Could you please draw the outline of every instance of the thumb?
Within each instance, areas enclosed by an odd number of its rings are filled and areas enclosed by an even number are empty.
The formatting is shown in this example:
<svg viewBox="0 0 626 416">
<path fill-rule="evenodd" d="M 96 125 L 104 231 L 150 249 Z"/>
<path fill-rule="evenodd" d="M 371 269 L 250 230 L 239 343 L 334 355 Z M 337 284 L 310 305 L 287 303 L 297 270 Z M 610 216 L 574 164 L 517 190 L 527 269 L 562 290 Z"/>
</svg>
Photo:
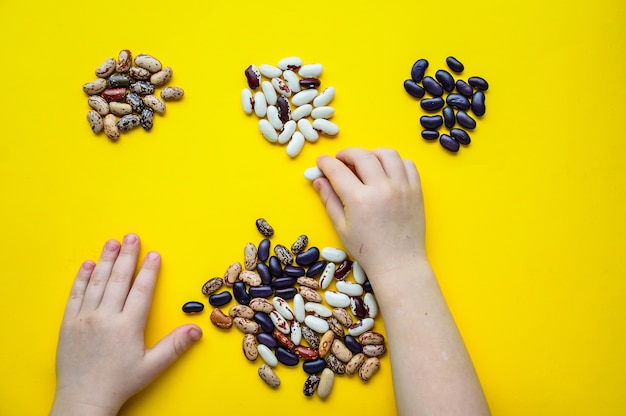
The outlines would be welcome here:
<svg viewBox="0 0 626 416">
<path fill-rule="evenodd" d="M 344 205 L 340 198 L 335 191 L 327 178 L 318 178 L 314 180 L 313 185 L 317 191 L 331 221 L 337 229 L 345 220 Z"/>
<path fill-rule="evenodd" d="M 178 327 L 160 340 L 146 355 L 147 360 L 150 364 L 154 373 L 158 374 L 178 358 L 202 337 L 202 331 L 197 325 L 191 324 Z"/>
</svg>

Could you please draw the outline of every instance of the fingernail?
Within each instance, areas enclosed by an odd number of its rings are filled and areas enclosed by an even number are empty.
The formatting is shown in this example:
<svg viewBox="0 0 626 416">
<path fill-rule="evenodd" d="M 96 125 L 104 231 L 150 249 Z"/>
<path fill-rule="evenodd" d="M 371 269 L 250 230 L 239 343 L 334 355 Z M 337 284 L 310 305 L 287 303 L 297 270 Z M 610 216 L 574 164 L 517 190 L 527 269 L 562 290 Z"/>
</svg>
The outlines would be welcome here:
<svg viewBox="0 0 626 416">
<path fill-rule="evenodd" d="M 202 337 L 202 333 L 199 329 L 194 327 L 195 328 L 191 328 L 188 332 L 189 335 L 193 341 L 197 341 Z"/>
<path fill-rule="evenodd" d="M 95 268 L 95 264 L 93 261 L 89 260 L 86 261 L 82 263 L 84 264 L 82 266 L 84 270 L 91 271 Z"/>
<path fill-rule="evenodd" d="M 114 240 L 111 240 L 107 242 L 105 246 L 108 251 L 117 251 L 119 248 L 119 244 L 118 242 Z"/>
<path fill-rule="evenodd" d="M 128 244 L 132 244 L 136 242 L 137 240 L 137 236 L 133 234 L 127 234 L 124 238 L 124 243 Z"/>
<path fill-rule="evenodd" d="M 148 252 L 146 256 L 148 260 L 155 260 L 159 259 L 160 256 L 159 253 L 158 253 L 154 251 L 150 251 L 152 252 Z"/>
</svg>

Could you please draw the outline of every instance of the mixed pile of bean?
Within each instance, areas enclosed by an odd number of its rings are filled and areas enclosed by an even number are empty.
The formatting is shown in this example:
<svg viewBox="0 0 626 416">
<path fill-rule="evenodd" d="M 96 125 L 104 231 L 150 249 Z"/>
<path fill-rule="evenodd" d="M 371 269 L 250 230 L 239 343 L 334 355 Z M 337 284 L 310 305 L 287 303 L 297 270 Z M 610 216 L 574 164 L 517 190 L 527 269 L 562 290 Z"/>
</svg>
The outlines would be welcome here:
<svg viewBox="0 0 626 416">
<path fill-rule="evenodd" d="M 288 366 L 301 365 L 307 376 L 302 390 L 307 397 L 316 393 L 324 400 L 331 392 L 335 375 L 356 374 L 364 381 L 368 381 L 380 368 L 379 358 L 386 352 L 384 336 L 373 329 L 378 308 L 371 286 L 364 271 L 357 262 L 349 259 L 345 250 L 329 247 L 320 249 L 309 244 L 307 235 L 302 235 L 288 248 L 281 244 L 272 245 L 273 229 L 265 219 L 259 218 L 255 225 L 263 237 L 259 244 L 247 243 L 244 248 L 243 262 L 237 261 L 228 266 L 223 276 L 211 278 L 201 288 L 213 309 L 210 316 L 212 324 L 223 329 L 237 328 L 244 334 L 242 342 L 243 353 L 248 360 L 255 361 L 260 357 L 264 363 L 258 369 L 259 377 L 275 389 L 281 383 L 274 369 L 279 363 Z M 186 313 L 198 313 L 204 310 L 204 302 L 192 301 L 184 304 L 182 310 Z M 225 313 L 222 309 L 232 302 L 233 298 L 237 301 Z"/>
<path fill-rule="evenodd" d="M 244 88 L 241 93 L 242 107 L 246 114 L 255 113 L 260 119 L 258 124 L 262 135 L 271 143 L 286 144 L 287 156 L 294 157 L 300 153 L 306 141 L 315 143 L 319 138 L 320 133 L 334 137 L 339 131 L 338 125 L 328 120 L 334 115 L 334 108 L 328 105 L 335 97 L 335 89 L 331 86 L 319 92 L 321 82 L 319 78 L 323 70 L 322 64 L 311 64 L 303 65 L 302 59 L 295 57 L 288 57 L 279 61 L 277 66 L 263 64 L 258 67 L 251 65 L 244 71 L 249 88 Z M 260 91 L 253 93 L 260 87 Z"/>
<path fill-rule="evenodd" d="M 443 69 L 436 71 L 435 78 L 431 76 L 425 76 L 429 64 L 426 59 L 418 59 L 414 64 L 411 71 L 411 79 L 404 80 L 404 88 L 411 96 L 421 99 L 420 104 L 422 109 L 433 112 L 441 110 L 442 115 L 425 115 L 420 117 L 420 123 L 423 128 L 421 135 L 425 140 L 434 140 L 438 138 L 441 145 L 446 149 L 452 152 L 458 152 L 461 144 L 466 145 L 470 144 L 470 137 L 466 130 L 473 130 L 476 126 L 476 120 L 468 114 L 469 109 L 475 116 L 482 117 L 485 113 L 485 92 L 488 88 L 488 82 L 481 77 L 475 76 L 469 77 L 467 81 L 461 79 L 455 80 L 451 73 Z M 456 74 L 463 73 L 464 65 L 451 55 L 446 60 L 449 69 Z M 449 129 L 449 134 L 439 134 L 438 129 L 444 125 Z M 462 128 L 455 127 L 457 122 Z M 428 93 L 431 97 L 423 98 Z"/>
<path fill-rule="evenodd" d="M 83 85 L 83 91 L 89 96 L 88 105 L 92 108 L 86 116 L 93 132 L 97 134 L 103 131 L 108 138 L 115 141 L 120 138 L 120 132 L 124 132 L 140 126 L 147 131 L 152 130 L 154 119 L 154 113 L 163 114 L 166 108 L 164 101 L 180 100 L 185 92 L 179 87 L 166 87 L 161 90 L 159 99 L 155 94 L 156 88 L 165 86 L 170 80 L 174 71 L 169 67 L 163 67 L 159 60 L 149 54 L 139 54 L 134 59 L 134 66 L 132 52 L 126 49 L 120 52 L 117 61 L 111 57 L 106 59 L 95 71 L 97 79 Z"/>
</svg>

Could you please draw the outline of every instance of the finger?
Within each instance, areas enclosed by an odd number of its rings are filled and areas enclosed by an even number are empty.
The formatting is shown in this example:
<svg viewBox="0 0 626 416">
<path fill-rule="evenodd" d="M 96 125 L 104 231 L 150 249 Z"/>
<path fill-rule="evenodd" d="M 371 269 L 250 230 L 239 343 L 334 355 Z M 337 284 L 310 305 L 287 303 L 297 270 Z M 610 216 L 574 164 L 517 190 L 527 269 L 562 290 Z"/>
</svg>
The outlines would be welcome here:
<svg viewBox="0 0 626 416">
<path fill-rule="evenodd" d="M 163 338 L 151 349 L 146 354 L 146 360 L 150 375 L 153 379 L 155 377 L 178 358 L 202 337 L 202 331 L 197 325 L 191 324 L 186 324 L 175 329 Z"/>
<path fill-rule="evenodd" d="M 403 160 L 407 179 L 412 189 L 421 190 L 421 182 L 419 174 L 415 164 L 412 160 Z"/>
<path fill-rule="evenodd" d="M 376 155 L 387 176 L 391 179 L 397 181 L 407 181 L 407 174 L 404 162 L 396 150 L 392 149 L 380 148 L 372 150 L 372 153 Z"/>
<path fill-rule="evenodd" d="M 106 307 L 118 311 L 122 310 L 127 297 L 132 279 L 135 273 L 140 246 L 140 241 L 137 235 L 133 234 L 127 234 L 124 238 L 119 254 L 113 266 L 110 277 L 107 282 L 106 287 L 101 304 L 102 307 Z"/>
<path fill-rule="evenodd" d="M 120 243 L 115 240 L 108 240 L 105 244 L 98 261 L 92 274 L 87 287 L 83 304 L 82 309 L 94 309 L 98 307 L 100 303 L 114 264 L 120 249 Z"/>
<path fill-rule="evenodd" d="M 364 149 L 358 148 L 348 148 L 337 153 L 337 159 L 341 161 L 345 164 L 353 167 L 357 177 L 365 184 L 374 184 L 382 180 L 387 180 L 387 176 L 377 156 L 373 153 Z"/>
<path fill-rule="evenodd" d="M 340 198 L 336 193 L 327 178 L 318 178 L 313 183 L 314 188 L 316 189 L 331 221 L 336 229 L 340 228 L 341 224 L 345 223 L 345 215 L 344 206 Z"/>
<path fill-rule="evenodd" d="M 334 157 L 328 156 L 320 156 L 317 160 L 317 165 L 320 169 L 336 194 L 343 200 L 350 192 L 354 192 L 364 184 L 359 179 L 347 164 Z"/>
<path fill-rule="evenodd" d="M 157 252 L 152 251 L 147 253 L 140 270 L 129 292 L 123 309 L 124 313 L 127 313 L 134 317 L 134 322 L 137 322 L 141 329 L 144 327 L 150 307 L 157 276 L 160 268 L 161 258 Z"/>
<path fill-rule="evenodd" d="M 71 318 L 77 316 L 83 303 L 85 294 L 90 278 L 95 267 L 95 263 L 89 260 L 84 262 L 79 269 L 75 278 L 70 292 L 70 296 L 65 309 L 65 318 Z"/>
</svg>

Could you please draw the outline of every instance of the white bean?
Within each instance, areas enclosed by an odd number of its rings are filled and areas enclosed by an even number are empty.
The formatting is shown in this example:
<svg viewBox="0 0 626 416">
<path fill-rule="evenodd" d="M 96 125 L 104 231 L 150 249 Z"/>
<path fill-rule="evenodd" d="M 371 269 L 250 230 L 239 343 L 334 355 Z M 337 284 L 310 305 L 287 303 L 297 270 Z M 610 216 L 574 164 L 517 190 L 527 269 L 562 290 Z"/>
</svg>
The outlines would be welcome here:
<svg viewBox="0 0 626 416">
<path fill-rule="evenodd" d="M 266 113 L 267 119 L 275 130 L 280 130 L 283 128 L 283 124 L 278 114 L 278 110 L 276 106 L 272 105 L 267 107 L 267 111 Z"/>
<path fill-rule="evenodd" d="M 350 296 L 360 296 L 364 293 L 363 287 L 359 284 L 343 281 L 338 281 L 336 284 L 336 289 L 340 292 Z"/>
<path fill-rule="evenodd" d="M 280 144 L 284 144 L 288 142 L 292 137 L 292 136 L 296 130 L 297 126 L 296 122 L 293 120 L 289 120 L 283 126 L 278 136 L 278 143 Z"/>
<path fill-rule="evenodd" d="M 291 57 L 286 57 L 282 59 L 278 62 L 278 66 L 281 70 L 294 69 L 300 68 L 302 65 L 302 59 L 298 57 L 293 56 Z"/>
<path fill-rule="evenodd" d="M 305 324 L 307 327 L 320 334 L 322 334 L 329 330 L 329 325 L 327 321 L 323 319 L 313 315 L 307 315 L 305 318 Z"/>
<path fill-rule="evenodd" d="M 373 294 L 368 292 L 364 295 L 363 302 L 367 311 L 369 319 L 370 318 L 375 318 L 378 313 L 378 307 L 377 302 Z"/>
<path fill-rule="evenodd" d="M 318 178 L 324 177 L 325 176 L 321 170 L 316 166 L 314 167 L 307 168 L 304 172 L 304 178 L 312 181 Z"/>
<path fill-rule="evenodd" d="M 367 278 L 365 272 L 360 264 L 356 261 L 354 261 L 352 267 L 352 274 L 356 282 L 360 284 L 364 284 L 366 282 Z"/>
<path fill-rule="evenodd" d="M 335 95 L 335 91 L 334 87 L 330 86 L 332 87 L 328 87 L 318 95 L 313 102 L 314 107 L 320 107 L 328 105 L 333 99 Z"/>
<path fill-rule="evenodd" d="M 280 77 L 282 75 L 282 71 L 280 68 L 267 64 L 261 64 L 258 68 L 259 72 L 264 76 L 268 78 Z"/>
<path fill-rule="evenodd" d="M 309 104 L 305 104 L 303 105 L 298 107 L 291 113 L 292 120 L 298 121 L 303 118 L 307 117 L 311 114 L 313 107 L 313 106 Z"/>
<path fill-rule="evenodd" d="M 321 256 L 328 261 L 336 263 L 340 263 L 344 261 L 347 257 L 347 253 L 341 249 L 329 247 L 324 247 L 321 251 Z"/>
<path fill-rule="evenodd" d="M 312 312 L 321 317 L 326 318 L 332 316 L 332 310 L 331 310 L 322 304 L 321 303 L 313 302 L 306 302 L 304 306 L 306 312 Z"/>
<path fill-rule="evenodd" d="M 314 109 L 313 109 L 311 114 L 312 118 L 317 119 L 326 119 L 331 118 L 334 114 L 335 111 L 333 107 L 327 106 L 322 106 Z"/>
<path fill-rule="evenodd" d="M 251 91 L 247 88 L 242 89 L 241 98 L 242 107 L 245 113 L 249 115 L 250 114 L 252 114 L 254 106 L 254 102 L 253 97 Z"/>
<path fill-rule="evenodd" d="M 290 321 L 294 319 L 294 315 L 293 311 L 287 302 L 287 301 L 280 297 L 277 296 L 272 299 L 272 303 L 276 311 L 285 319 Z"/>
<path fill-rule="evenodd" d="M 324 295 L 326 301 L 330 306 L 344 308 L 350 306 L 350 297 L 343 293 L 331 291 L 327 290 Z"/>
<path fill-rule="evenodd" d="M 319 134 L 313 127 L 308 119 L 302 117 L 297 123 L 298 128 L 306 140 L 310 142 L 315 142 L 319 139 Z"/>
<path fill-rule="evenodd" d="M 277 357 L 274 354 L 270 348 L 263 344 L 259 344 L 257 347 L 259 355 L 264 360 L 266 364 L 272 367 L 276 367 L 278 363 Z"/>
<path fill-rule="evenodd" d="M 330 261 L 329 262 L 325 267 L 325 268 L 322 272 L 319 279 L 319 284 L 321 289 L 327 289 L 329 286 L 334 276 L 336 264 Z"/>
<path fill-rule="evenodd" d="M 312 77 L 316 78 L 320 76 L 323 70 L 323 68 L 322 64 L 316 63 L 318 64 L 308 64 L 301 67 L 298 73 L 301 77 Z"/>
<path fill-rule="evenodd" d="M 277 96 L 276 91 L 270 81 L 263 81 L 261 85 L 263 93 L 264 93 L 266 101 L 268 105 L 275 105 L 277 101 Z"/>
<path fill-rule="evenodd" d="M 318 91 L 317 89 L 308 89 L 299 92 L 292 97 L 292 104 L 297 107 L 302 105 L 307 104 L 314 100 L 317 97 Z"/>
<path fill-rule="evenodd" d="M 270 318 L 272 321 L 276 329 L 278 329 L 281 333 L 285 334 L 289 334 L 290 332 L 290 326 L 288 321 L 276 310 L 274 310 L 269 313 Z"/>
<path fill-rule="evenodd" d="M 288 98 L 292 95 L 292 93 L 288 85 L 283 79 L 279 78 L 272 78 L 271 83 L 276 91 L 276 92 L 285 97 Z"/>
<path fill-rule="evenodd" d="M 365 318 L 352 325 L 348 328 L 348 333 L 355 337 L 360 335 L 367 331 L 371 330 L 374 325 L 374 318 Z"/>
<path fill-rule="evenodd" d="M 256 92 L 254 96 L 254 110 L 255 114 L 259 117 L 263 117 L 266 115 L 267 109 L 267 103 L 265 97 L 265 95 L 261 92 Z"/>
<path fill-rule="evenodd" d="M 315 130 L 323 133 L 327 135 L 333 136 L 339 133 L 339 127 L 334 123 L 328 120 L 321 118 L 314 120 L 312 125 Z"/>
<path fill-rule="evenodd" d="M 305 140 L 304 136 L 299 132 L 297 131 L 293 133 L 291 138 L 287 144 L 286 151 L 288 155 L 293 158 L 299 154 L 304 146 Z"/>
<path fill-rule="evenodd" d="M 283 78 L 287 83 L 293 94 L 300 92 L 301 88 L 299 83 L 299 79 L 295 72 L 291 70 L 285 70 L 283 73 Z"/>
<path fill-rule="evenodd" d="M 305 318 L 306 314 L 305 308 L 304 305 L 305 305 L 303 297 L 302 297 L 299 293 L 294 296 L 293 300 L 293 304 L 294 314 L 296 321 L 301 322 L 303 322 Z"/>
<path fill-rule="evenodd" d="M 277 141 L 278 137 L 278 135 L 276 131 L 269 121 L 265 119 L 260 119 L 258 123 L 259 127 L 260 130 L 262 134 L 268 141 L 273 143 Z"/>
<path fill-rule="evenodd" d="M 302 339 L 302 335 L 301 326 L 299 322 L 297 321 L 293 321 L 291 325 L 291 333 L 290 337 L 292 342 L 296 345 L 299 345 Z"/>
</svg>

